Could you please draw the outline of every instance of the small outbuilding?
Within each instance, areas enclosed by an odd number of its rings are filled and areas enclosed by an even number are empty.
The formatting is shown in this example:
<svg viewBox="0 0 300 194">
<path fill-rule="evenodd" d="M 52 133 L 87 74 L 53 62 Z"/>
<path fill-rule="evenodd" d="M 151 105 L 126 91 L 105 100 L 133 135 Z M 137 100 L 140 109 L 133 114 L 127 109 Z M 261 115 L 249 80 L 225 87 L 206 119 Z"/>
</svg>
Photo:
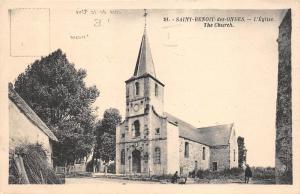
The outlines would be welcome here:
<svg viewBox="0 0 300 194">
<path fill-rule="evenodd" d="M 10 82 L 9 87 L 9 95 L 8 93 L 9 101 L 9 149 L 14 150 L 18 145 L 25 144 L 33 144 L 37 143 L 42 145 L 46 152 L 48 161 L 51 166 L 53 164 L 52 159 L 52 152 L 53 154 L 52 148 L 53 142 L 57 142 L 58 140 L 57 138 L 49 128 L 39 117 L 29 106 L 19 95 L 14 89 L 12 84 Z"/>
</svg>

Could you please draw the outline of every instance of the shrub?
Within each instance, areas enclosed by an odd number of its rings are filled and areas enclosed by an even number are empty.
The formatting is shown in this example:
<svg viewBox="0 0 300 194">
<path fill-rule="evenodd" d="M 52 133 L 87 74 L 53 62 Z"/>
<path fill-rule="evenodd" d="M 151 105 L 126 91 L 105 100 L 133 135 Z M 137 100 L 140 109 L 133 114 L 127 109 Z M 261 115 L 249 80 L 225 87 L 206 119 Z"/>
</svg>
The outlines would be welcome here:
<svg viewBox="0 0 300 194">
<path fill-rule="evenodd" d="M 200 179 L 220 179 L 237 178 L 241 178 L 243 175 L 243 169 L 237 168 L 234 168 L 230 169 L 225 169 L 221 171 L 217 171 L 203 170 L 201 169 L 196 172 L 196 177 L 198 177 Z"/>
<path fill-rule="evenodd" d="M 93 172 L 93 168 L 94 162 L 92 159 L 91 161 L 87 162 L 86 167 L 86 171 L 89 172 Z"/>
<path fill-rule="evenodd" d="M 252 170 L 253 178 L 262 179 L 275 179 L 275 168 L 271 167 L 253 167 Z"/>
<path fill-rule="evenodd" d="M 195 176 L 195 170 L 192 171 L 188 173 L 188 177 L 190 177 L 194 178 Z"/>
<path fill-rule="evenodd" d="M 163 175 L 153 175 L 152 174 L 151 179 L 164 180 L 171 180 L 171 179 L 173 176 L 173 174 L 165 174 Z"/>
<path fill-rule="evenodd" d="M 107 172 L 110 173 L 115 173 L 115 163 L 111 163 L 108 165 Z"/>
<path fill-rule="evenodd" d="M 46 153 L 42 146 L 38 144 L 26 144 L 16 147 L 14 153 L 10 153 L 9 172 L 10 176 L 9 177 L 9 184 L 20 184 L 24 183 L 21 176 L 18 172 L 17 165 L 16 167 L 16 162 L 14 159 L 14 154 L 22 156 L 25 169 L 27 176 L 29 180 L 29 183 L 34 184 L 59 184 L 64 182 L 56 176 L 54 172 L 52 167 L 49 166 Z"/>
<path fill-rule="evenodd" d="M 241 175 L 243 172 L 244 174 L 244 170 L 241 168 L 233 168 L 229 169 L 225 169 L 224 172 L 223 170 L 224 174 L 228 175 L 237 176 Z"/>
<path fill-rule="evenodd" d="M 205 178 L 204 177 L 204 171 L 200 169 L 200 171 L 199 169 L 196 173 L 196 177 L 200 178 L 201 179 Z"/>
</svg>

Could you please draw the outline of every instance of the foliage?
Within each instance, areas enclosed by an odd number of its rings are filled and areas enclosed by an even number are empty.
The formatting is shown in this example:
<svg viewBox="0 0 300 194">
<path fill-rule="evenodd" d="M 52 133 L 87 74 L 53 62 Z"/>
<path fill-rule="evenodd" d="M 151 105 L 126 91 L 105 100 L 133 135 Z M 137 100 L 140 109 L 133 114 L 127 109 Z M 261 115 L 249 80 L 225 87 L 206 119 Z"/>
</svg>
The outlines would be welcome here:
<svg viewBox="0 0 300 194">
<path fill-rule="evenodd" d="M 239 168 L 233 168 L 229 169 L 226 169 L 219 171 L 203 170 L 201 169 L 196 172 L 196 177 L 197 177 L 201 179 L 214 179 L 237 178 L 242 178 L 244 174 L 244 173 L 243 169 Z M 194 177 L 195 172 L 193 171 L 188 174 L 193 177 Z"/>
<path fill-rule="evenodd" d="M 104 132 L 104 134 L 99 138 L 99 142 L 97 151 L 101 159 L 107 162 L 110 160 L 114 160 L 115 156 L 115 135 L 110 134 L 106 132 Z"/>
<path fill-rule="evenodd" d="M 251 168 L 253 176 L 253 178 L 260 179 L 275 179 L 275 168 L 271 167 L 255 167 Z"/>
<path fill-rule="evenodd" d="M 198 170 L 196 174 L 199 179 L 203 179 L 203 181 L 208 180 L 208 182 L 214 181 L 214 180 L 218 181 L 215 183 L 229 183 L 233 181 L 240 182 L 244 182 L 244 177 L 245 173 L 243 169 L 241 168 L 232 168 L 230 169 L 226 169 L 218 171 L 204 170 Z M 275 169 L 270 167 L 264 168 L 266 167 L 253 167 L 251 168 L 253 176 L 252 179 L 256 182 L 254 183 L 267 184 L 274 184 L 275 182 Z M 192 175 L 194 172 L 189 173 Z"/>
<path fill-rule="evenodd" d="M 109 133 L 110 134 L 115 134 L 115 130 L 117 125 L 120 124 L 122 118 L 121 117 L 119 110 L 114 108 L 110 108 L 106 110 L 105 111 L 103 115 L 103 119 L 99 122 L 98 123 L 97 129 L 100 135 L 101 135 L 105 132 Z"/>
<path fill-rule="evenodd" d="M 59 49 L 46 57 L 43 57 L 28 66 L 25 72 L 19 75 L 15 83 L 15 89 L 19 94 L 49 127 L 53 130 L 54 134 L 58 137 L 59 143 L 54 145 L 54 152 L 56 160 L 61 165 L 73 163 L 76 160 L 88 155 L 92 148 L 94 143 L 94 125 L 95 119 L 94 110 L 91 105 L 99 95 L 99 90 L 94 86 L 88 88 L 85 84 L 84 79 L 87 75 L 86 71 L 82 69 L 76 70 L 73 64 L 69 62 L 65 54 Z"/>
<path fill-rule="evenodd" d="M 239 136 L 237 139 L 238 147 L 238 165 L 241 169 L 243 166 L 243 164 L 246 164 L 246 152 L 247 152 L 244 141 L 244 137 Z"/>
<path fill-rule="evenodd" d="M 29 144 L 27 145 L 21 145 L 17 147 L 16 146 L 15 152 L 10 155 L 12 156 L 15 154 L 22 156 L 25 169 L 27 175 L 30 183 L 33 184 L 41 184 L 45 183 L 50 184 L 59 184 L 63 182 L 55 175 L 55 174 L 53 170 L 49 165 L 47 161 L 47 158 L 46 153 L 42 146 L 38 144 Z M 10 176 L 9 183 L 12 184 L 17 184 L 22 183 L 21 180 L 20 174 L 19 174 L 16 166 L 16 162 L 14 159 L 14 157 L 10 157 L 10 168 L 9 172 Z"/>
<path fill-rule="evenodd" d="M 115 162 L 111 163 L 108 165 L 107 172 L 110 173 L 115 173 L 116 172 L 115 169 L 115 163 L 113 163 Z"/>
<path fill-rule="evenodd" d="M 279 184 L 292 184 L 293 182 L 293 171 L 290 169 L 289 169 L 283 173 L 280 177 L 280 182 L 277 183 Z"/>
<path fill-rule="evenodd" d="M 165 174 L 161 175 L 152 175 L 150 179 L 153 180 L 171 180 L 171 179 L 173 176 L 173 174 Z"/>
<path fill-rule="evenodd" d="M 121 118 L 119 110 L 113 108 L 109 108 L 111 109 L 108 109 L 104 112 L 103 119 L 98 122 L 96 126 L 96 140 L 95 158 L 100 158 L 105 161 L 107 162 L 110 160 L 114 160 L 115 156 L 115 134 L 116 126 L 121 123 Z"/>
<path fill-rule="evenodd" d="M 91 161 L 87 162 L 86 167 L 86 171 L 89 172 L 93 172 L 93 165 L 94 163 L 92 159 Z"/>
</svg>

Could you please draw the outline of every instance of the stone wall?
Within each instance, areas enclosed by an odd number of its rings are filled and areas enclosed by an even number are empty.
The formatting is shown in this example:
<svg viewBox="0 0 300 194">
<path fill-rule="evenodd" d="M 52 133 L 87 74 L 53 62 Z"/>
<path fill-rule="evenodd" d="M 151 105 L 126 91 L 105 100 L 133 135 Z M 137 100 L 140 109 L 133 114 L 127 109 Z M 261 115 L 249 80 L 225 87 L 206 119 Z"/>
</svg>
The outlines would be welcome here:
<svg viewBox="0 0 300 194">
<path fill-rule="evenodd" d="M 159 115 L 156 114 L 156 109 L 151 109 L 149 113 L 149 143 L 150 147 L 149 154 L 149 164 L 150 174 L 154 174 L 158 175 L 163 174 L 167 174 L 167 120 Z M 154 160 L 155 148 L 160 148 L 161 154 L 161 156 L 160 163 L 156 163 Z M 157 130 L 159 130 L 158 134 Z"/>
<path fill-rule="evenodd" d="M 146 102 L 145 95 L 144 95 L 147 90 L 146 83 L 145 85 L 146 80 L 141 78 L 134 81 L 130 82 L 126 84 L 126 117 L 128 117 L 136 115 L 143 114 L 146 107 L 146 104 L 149 102 Z M 139 83 L 139 95 L 136 95 L 136 91 L 135 86 L 136 83 Z M 140 106 L 139 107 L 138 111 L 133 108 L 136 105 Z"/>
<path fill-rule="evenodd" d="M 121 150 L 124 149 L 125 149 L 125 144 L 122 140 L 121 142 L 121 134 L 124 133 L 125 129 L 125 123 L 122 123 L 122 124 L 116 127 L 116 149 L 115 162 L 116 174 L 125 174 L 125 166 L 123 165 L 121 165 Z"/>
<path fill-rule="evenodd" d="M 145 115 L 127 119 L 125 122 L 116 129 L 116 172 L 123 174 L 132 174 L 132 152 L 136 150 L 140 151 L 141 155 L 141 174 L 154 174 L 158 175 L 167 173 L 167 133 L 166 129 L 167 127 L 166 119 L 163 118 L 156 115 L 152 109 L 149 113 Z M 140 120 L 140 136 L 136 137 L 135 138 L 132 123 L 136 120 Z M 156 147 L 160 149 L 160 162 L 158 163 L 154 161 L 155 151 Z M 123 148 L 125 151 L 125 163 L 123 166 L 121 163 L 121 152 Z"/>
<path fill-rule="evenodd" d="M 151 105 L 155 107 L 156 112 L 161 115 L 163 115 L 164 107 L 164 87 L 157 82 L 153 79 L 149 77 L 147 79 L 148 85 L 147 83 L 148 87 L 150 100 Z M 157 87 L 158 92 L 157 96 L 155 96 L 155 84 L 156 84 L 158 88 Z"/>
<path fill-rule="evenodd" d="M 238 167 L 238 147 L 236 133 L 234 127 L 235 126 L 233 126 L 230 137 L 229 144 L 230 148 L 229 146 L 230 152 L 230 168 L 234 168 Z"/>
<path fill-rule="evenodd" d="M 291 74 L 291 10 L 288 10 L 282 22 L 279 27 L 278 48 L 279 57 L 278 72 L 277 104 L 276 111 L 276 155 L 275 159 L 276 179 L 276 184 L 292 184 L 293 180 L 292 173 L 292 112 L 292 97 Z"/>
<path fill-rule="evenodd" d="M 167 173 L 170 174 L 174 174 L 177 170 L 178 172 L 180 171 L 179 164 L 179 142 L 180 144 L 179 135 L 179 127 L 171 123 L 167 123 Z"/>
<path fill-rule="evenodd" d="M 150 77 L 145 77 L 147 78 L 142 77 L 126 84 L 126 117 L 128 117 L 144 113 L 144 109 L 146 108 L 147 104 L 149 104 L 155 107 L 157 114 L 158 112 L 161 116 L 163 113 L 164 91 L 164 86 L 159 83 L 152 78 Z M 139 82 L 139 95 L 136 95 L 136 91 L 135 84 Z M 132 107 L 136 104 L 138 104 L 140 108 L 139 111 L 135 111 Z M 155 85 L 157 85 L 157 95 L 155 95 Z"/>
<path fill-rule="evenodd" d="M 210 149 L 208 146 L 183 138 L 179 138 L 180 145 L 179 146 L 180 169 L 180 174 L 182 175 L 186 175 L 194 170 L 196 165 L 197 165 L 197 169 L 202 169 L 204 170 L 209 168 Z M 189 146 L 189 157 L 185 157 L 185 142 L 188 142 Z M 205 160 L 203 160 L 202 155 L 203 147 L 205 147 L 205 151 L 206 157 L 205 155 Z"/>
<path fill-rule="evenodd" d="M 213 170 L 213 162 L 217 162 L 217 170 L 223 170 L 226 168 L 230 168 L 230 149 L 229 145 L 225 145 L 223 146 L 214 146 L 210 148 L 210 169 Z"/>
</svg>

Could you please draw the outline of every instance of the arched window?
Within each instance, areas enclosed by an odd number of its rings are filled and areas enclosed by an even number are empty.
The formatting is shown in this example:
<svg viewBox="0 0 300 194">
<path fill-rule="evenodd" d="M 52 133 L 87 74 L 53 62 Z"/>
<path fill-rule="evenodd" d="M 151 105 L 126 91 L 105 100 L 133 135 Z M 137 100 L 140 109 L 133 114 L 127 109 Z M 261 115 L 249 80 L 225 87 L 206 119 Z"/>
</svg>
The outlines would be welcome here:
<svg viewBox="0 0 300 194">
<path fill-rule="evenodd" d="M 202 158 L 204 161 L 206 157 L 205 153 L 206 155 L 205 151 L 205 147 L 203 147 L 202 152 Z"/>
<path fill-rule="evenodd" d="M 161 151 L 159 147 L 157 147 L 155 148 L 154 159 L 154 163 L 156 164 L 160 164 L 161 162 Z"/>
<path fill-rule="evenodd" d="M 158 96 L 159 94 L 159 90 L 158 92 L 159 89 L 157 84 L 155 84 L 155 96 Z"/>
<path fill-rule="evenodd" d="M 140 135 L 140 124 L 139 120 L 136 120 L 133 125 L 134 125 L 134 131 L 135 137 L 141 136 Z"/>
<path fill-rule="evenodd" d="M 160 128 L 156 128 L 155 133 L 156 134 L 160 134 Z"/>
<path fill-rule="evenodd" d="M 236 154 L 235 149 L 232 151 L 234 151 L 233 154 L 234 152 L 233 159 L 235 162 Z"/>
<path fill-rule="evenodd" d="M 124 165 L 125 163 L 125 151 L 123 148 L 121 151 L 121 165 Z"/>
<path fill-rule="evenodd" d="M 135 91 L 136 95 L 139 95 L 140 91 L 140 89 L 139 82 L 136 82 L 135 85 Z"/>
<path fill-rule="evenodd" d="M 129 87 L 126 87 L 126 97 L 129 97 Z"/>
<path fill-rule="evenodd" d="M 184 154 L 185 158 L 189 158 L 189 143 L 187 142 L 185 142 L 185 147 Z"/>
</svg>

